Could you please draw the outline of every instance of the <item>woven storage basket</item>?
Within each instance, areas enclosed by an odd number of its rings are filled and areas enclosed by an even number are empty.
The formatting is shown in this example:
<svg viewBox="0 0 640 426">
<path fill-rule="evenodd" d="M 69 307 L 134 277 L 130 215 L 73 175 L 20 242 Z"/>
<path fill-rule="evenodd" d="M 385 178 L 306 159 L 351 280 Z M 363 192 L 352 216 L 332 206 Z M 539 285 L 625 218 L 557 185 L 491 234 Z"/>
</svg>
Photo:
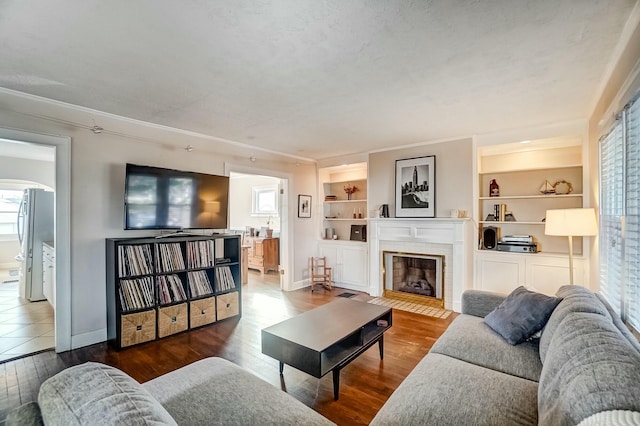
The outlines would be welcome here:
<svg viewBox="0 0 640 426">
<path fill-rule="evenodd" d="M 187 305 L 186 303 L 160 308 L 158 312 L 158 334 L 160 338 L 187 330 L 188 326 Z"/>
<path fill-rule="evenodd" d="M 156 314 L 155 310 L 149 310 L 149 311 L 127 314 L 121 316 L 121 329 L 120 346 L 124 347 L 148 341 L 154 340 L 156 337 Z"/>
<path fill-rule="evenodd" d="M 216 322 L 215 302 L 214 297 L 207 298 L 193 301 L 190 302 L 190 327 L 193 328 Z"/>
<path fill-rule="evenodd" d="M 238 292 L 232 292 L 230 293 L 216 296 L 217 320 L 221 320 L 230 317 L 235 316 L 239 314 L 239 305 Z"/>
</svg>

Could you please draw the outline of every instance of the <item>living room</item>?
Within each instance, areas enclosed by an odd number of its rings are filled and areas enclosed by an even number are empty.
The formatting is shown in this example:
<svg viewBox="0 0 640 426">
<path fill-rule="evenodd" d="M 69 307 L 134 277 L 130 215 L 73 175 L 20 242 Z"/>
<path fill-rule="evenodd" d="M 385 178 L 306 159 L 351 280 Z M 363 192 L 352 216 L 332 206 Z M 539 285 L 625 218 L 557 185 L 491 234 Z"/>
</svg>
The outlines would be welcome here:
<svg viewBox="0 0 640 426">
<path fill-rule="evenodd" d="M 373 95 L 361 104 L 346 102 L 355 92 L 332 92 L 336 99 L 345 99 L 346 109 L 362 111 L 349 115 L 355 122 L 381 130 L 371 122 L 356 121 L 359 115 L 373 114 L 378 107 L 393 118 L 380 138 L 368 133 L 360 140 L 371 136 L 370 147 L 350 149 L 349 130 L 325 146 L 317 140 L 304 147 L 296 145 L 303 134 L 284 113 L 277 118 L 282 130 L 263 137 L 250 125 L 233 134 L 232 119 L 211 132 L 203 125 L 210 117 L 235 116 L 244 107 L 229 100 L 229 112 L 222 106 L 205 108 L 190 122 L 173 121 L 167 105 L 158 108 L 150 101 L 141 107 L 145 114 L 138 114 L 130 105 L 162 90 L 167 99 L 178 98 L 186 89 L 187 66 L 180 68 L 159 48 L 152 68 L 140 68 L 139 75 L 154 74 L 153 67 L 169 67 L 180 77 L 163 87 L 150 87 L 137 80 L 122 91 L 121 99 L 98 104 L 90 103 L 92 91 L 105 84 L 108 91 L 118 92 L 119 78 L 90 81 L 88 73 L 75 77 L 83 81 L 74 86 L 73 69 L 85 60 L 75 55 L 69 37 L 60 36 L 52 47 L 36 35 L 38 26 L 47 21 L 46 10 L 36 12 L 17 5 L 7 6 L 7 24 L 1 32 L 16 45 L 12 53 L 29 51 L 25 40 L 33 38 L 46 49 L 37 52 L 47 59 L 47 49 L 68 59 L 67 64 L 39 76 L 13 62 L 0 85 L 0 134 L 2 138 L 56 146 L 56 242 L 57 266 L 56 352 L 63 352 L 107 341 L 105 238 L 150 236 L 149 232 L 123 230 L 123 199 L 126 163 L 222 175 L 234 172 L 274 176 L 287 180 L 286 208 L 289 216 L 281 254 L 281 277 L 277 285 L 286 293 L 308 287 L 308 259 L 315 254 L 323 227 L 318 168 L 363 162 L 368 163 L 368 212 L 388 203 L 394 213 L 395 160 L 434 155 L 437 162 L 435 218 L 449 218 L 451 209 L 466 210 L 474 221 L 480 220 L 477 204 L 477 147 L 486 141 L 497 144 L 578 134 L 582 139 L 585 166 L 584 207 L 598 207 L 598 140 L 602 134 L 600 122 L 621 109 L 634 87 L 640 40 L 637 3 L 622 1 L 589 9 L 570 35 L 549 36 L 551 41 L 571 39 L 564 51 L 582 55 L 574 61 L 561 62 L 569 71 L 583 65 L 589 74 L 573 74 L 557 65 L 543 64 L 543 78 L 527 80 L 526 60 L 515 71 L 507 67 L 512 57 L 502 63 L 503 69 L 469 76 L 488 80 L 483 87 L 461 93 L 453 92 L 436 117 L 428 107 L 416 113 L 407 108 L 397 113 L 384 109 L 407 98 L 431 99 L 423 87 L 413 91 L 402 85 L 393 97 L 378 99 Z M 445 47 L 453 56 L 459 48 L 469 59 L 440 69 L 440 76 L 465 74 L 469 69 L 490 68 L 476 51 L 459 44 Z M 99 42 L 89 27 L 94 11 L 78 9 L 62 21 L 93 44 Z M 597 238 L 584 238 L 589 289 L 598 290 L 599 264 Z M 278 94 L 285 84 L 269 86 L 253 98 L 238 84 L 233 87 L 247 105 Z M 532 58 L 543 53 L 537 28 L 527 28 L 522 42 Z M 473 230 L 464 289 L 472 289 L 475 278 L 474 251 L 477 242 Z M 296 212 L 299 194 L 312 196 L 311 218 L 298 218 Z M 545 90 L 545 84 L 572 80 L 585 91 L 563 86 L 565 91 Z M 400 57 L 426 55 L 418 45 L 404 42 Z M 607 16 L 593 33 L 580 34 L 578 28 L 588 28 L 599 12 Z M 485 98 L 496 108 L 487 113 L 476 99 Z M 563 26 L 552 20 L 547 9 L 544 21 L 557 31 Z M 109 64 L 111 75 L 119 75 L 123 61 Z M 396 26 L 409 17 L 411 9 L 401 9 Z M 601 36 L 597 56 L 588 54 L 590 46 Z M 331 116 L 337 128 L 350 128 L 339 116 Z M 139 43 L 124 49 L 125 56 L 134 55 Z M 265 86 L 274 79 L 287 80 L 285 73 L 267 78 Z M 56 95 L 55 89 L 73 88 L 75 92 Z M 330 124 L 316 129 L 318 134 L 329 134 Z M 378 81 L 378 86 L 391 85 L 396 77 Z M 575 2 L 562 12 L 581 10 Z M 286 109 L 292 117 L 297 108 L 295 102 Z M 358 20 L 347 10 L 341 11 L 350 19 Z M 197 93 L 190 93 L 190 101 L 196 104 Z M 512 99 L 505 96 L 508 91 L 518 92 Z M 526 16 L 513 12 L 517 17 L 525 22 Z M 519 46 L 510 46 L 513 56 Z M 516 121 L 512 110 L 520 110 Z M 247 58 L 246 68 L 255 65 Z M 358 68 L 361 77 L 367 69 Z M 352 85 L 360 79 L 352 76 Z M 408 122 L 423 123 L 411 127 Z M 340 80 L 340 73 L 330 78 Z M 311 86 L 318 81 L 304 81 Z"/>
</svg>

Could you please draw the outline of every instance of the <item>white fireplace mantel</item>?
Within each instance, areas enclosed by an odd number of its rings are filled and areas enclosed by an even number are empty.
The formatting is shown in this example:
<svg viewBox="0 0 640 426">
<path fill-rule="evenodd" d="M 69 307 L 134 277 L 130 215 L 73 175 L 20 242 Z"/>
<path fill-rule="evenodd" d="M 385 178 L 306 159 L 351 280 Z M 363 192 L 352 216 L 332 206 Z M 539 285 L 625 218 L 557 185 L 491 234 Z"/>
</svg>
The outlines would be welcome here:
<svg viewBox="0 0 640 426">
<path fill-rule="evenodd" d="M 392 244 L 396 247 L 401 247 L 405 243 L 408 251 L 415 251 L 416 245 L 425 244 L 439 244 L 451 247 L 451 258 L 445 260 L 445 266 L 451 274 L 450 285 L 450 298 L 445 297 L 445 308 L 460 312 L 462 292 L 468 288 L 472 288 L 472 230 L 470 219 L 446 218 L 424 219 L 402 218 L 378 218 L 369 220 L 370 293 L 373 297 L 383 295 L 383 263 L 382 252 L 386 245 Z"/>
</svg>

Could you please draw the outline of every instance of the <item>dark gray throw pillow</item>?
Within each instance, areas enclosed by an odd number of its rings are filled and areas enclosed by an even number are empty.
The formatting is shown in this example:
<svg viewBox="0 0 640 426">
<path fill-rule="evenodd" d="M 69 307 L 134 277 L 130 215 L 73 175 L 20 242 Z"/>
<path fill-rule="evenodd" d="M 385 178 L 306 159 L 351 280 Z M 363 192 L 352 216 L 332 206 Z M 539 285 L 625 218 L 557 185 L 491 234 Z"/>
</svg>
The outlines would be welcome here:
<svg viewBox="0 0 640 426">
<path fill-rule="evenodd" d="M 484 322 L 491 328 L 505 339 L 510 345 L 516 345 L 525 341 L 531 336 L 543 328 L 555 308 L 562 299 L 553 297 L 530 291 L 521 286 L 513 291 L 501 304 L 484 318 Z"/>
</svg>

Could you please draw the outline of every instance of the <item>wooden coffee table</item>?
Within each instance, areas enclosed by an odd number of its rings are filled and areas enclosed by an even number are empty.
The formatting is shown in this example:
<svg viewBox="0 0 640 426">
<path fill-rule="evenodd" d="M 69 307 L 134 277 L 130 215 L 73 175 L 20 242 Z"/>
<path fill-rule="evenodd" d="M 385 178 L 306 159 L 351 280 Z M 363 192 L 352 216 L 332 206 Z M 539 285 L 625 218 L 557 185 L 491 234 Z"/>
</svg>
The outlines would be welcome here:
<svg viewBox="0 0 640 426">
<path fill-rule="evenodd" d="M 380 356 L 383 360 L 383 333 L 392 326 L 392 312 L 390 308 L 347 299 L 339 299 L 332 302 L 262 330 L 262 352 L 280 361 L 280 375 L 286 364 L 320 379 L 329 372 L 333 372 L 334 399 L 338 400 L 340 370 L 378 341 Z"/>
</svg>

